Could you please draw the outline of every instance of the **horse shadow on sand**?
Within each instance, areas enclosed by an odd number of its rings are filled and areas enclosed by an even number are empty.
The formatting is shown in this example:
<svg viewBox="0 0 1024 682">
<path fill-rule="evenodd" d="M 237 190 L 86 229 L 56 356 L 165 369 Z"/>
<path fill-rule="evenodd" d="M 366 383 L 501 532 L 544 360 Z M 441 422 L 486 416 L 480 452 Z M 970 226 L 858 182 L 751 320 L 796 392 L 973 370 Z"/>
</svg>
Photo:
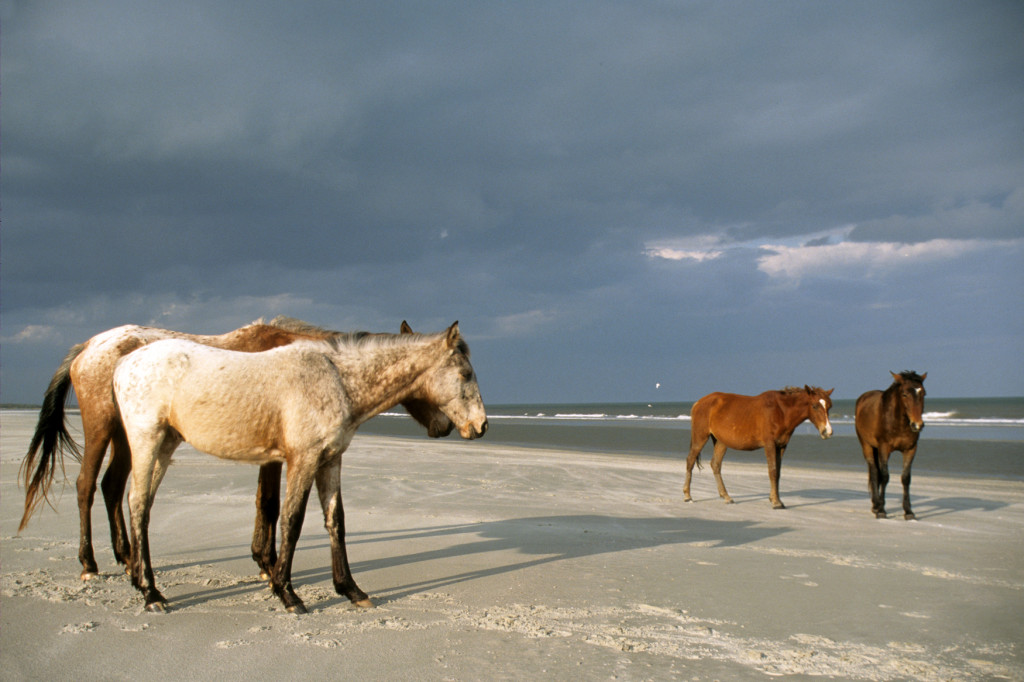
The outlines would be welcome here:
<svg viewBox="0 0 1024 682">
<path fill-rule="evenodd" d="M 357 580 L 369 582 L 369 572 L 444 560 L 443 575 L 438 576 L 436 567 L 429 572 L 436 576 L 389 587 L 368 586 L 375 603 L 383 604 L 465 582 L 511 573 L 538 566 L 589 557 L 673 545 L 698 544 L 702 547 L 733 547 L 763 540 L 789 532 L 792 528 L 751 521 L 721 521 L 681 517 L 629 518 L 600 515 L 567 515 L 526 517 L 504 520 L 349 533 L 347 545 L 353 572 Z M 240 575 L 238 583 L 201 589 L 172 598 L 171 607 L 182 608 L 210 601 L 267 589 L 266 582 Z M 320 535 L 314 545 L 301 543 L 297 551 L 323 553 L 318 568 L 293 572 L 293 579 L 301 595 L 303 586 L 331 580 L 329 543 Z M 399 542 L 428 540 L 432 538 L 442 540 L 437 548 L 360 561 L 360 546 L 380 542 Z M 249 558 L 244 555 L 214 560 L 163 566 L 164 571 Z M 349 603 L 344 597 L 337 595 L 330 599 L 308 603 L 314 611 Z M 496 552 L 493 565 L 479 567 L 478 557 Z M 463 569 L 468 563 L 475 567 Z"/>
</svg>

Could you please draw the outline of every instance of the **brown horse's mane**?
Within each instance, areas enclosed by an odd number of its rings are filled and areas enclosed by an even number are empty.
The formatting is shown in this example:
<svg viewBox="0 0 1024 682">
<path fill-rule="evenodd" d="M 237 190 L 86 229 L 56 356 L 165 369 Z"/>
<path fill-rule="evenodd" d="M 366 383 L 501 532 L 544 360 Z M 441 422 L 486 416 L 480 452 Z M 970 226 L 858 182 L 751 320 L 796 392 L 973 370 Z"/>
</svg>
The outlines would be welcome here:
<svg viewBox="0 0 1024 682">
<path fill-rule="evenodd" d="M 907 381 L 911 381 L 919 383 L 923 383 L 924 378 L 914 371 L 907 370 L 898 374 L 903 380 Z"/>
</svg>

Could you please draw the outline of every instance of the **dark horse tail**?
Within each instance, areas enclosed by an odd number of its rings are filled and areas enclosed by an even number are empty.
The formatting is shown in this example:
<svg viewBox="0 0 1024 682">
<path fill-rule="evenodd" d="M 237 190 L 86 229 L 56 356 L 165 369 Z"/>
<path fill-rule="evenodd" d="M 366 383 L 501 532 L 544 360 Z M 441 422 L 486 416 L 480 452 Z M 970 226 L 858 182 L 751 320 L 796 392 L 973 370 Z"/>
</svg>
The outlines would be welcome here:
<svg viewBox="0 0 1024 682">
<path fill-rule="evenodd" d="M 49 490 L 52 484 L 58 463 L 63 472 L 63 453 L 68 450 L 77 460 L 81 460 L 81 451 L 68 431 L 65 416 L 65 406 L 71 387 L 70 369 L 73 361 L 85 349 L 85 343 L 72 347 L 55 373 L 45 394 L 36 429 L 27 454 L 19 470 L 19 476 L 26 488 L 25 511 L 17 531 L 22 532 L 35 510 L 44 499 L 49 503 Z"/>
</svg>

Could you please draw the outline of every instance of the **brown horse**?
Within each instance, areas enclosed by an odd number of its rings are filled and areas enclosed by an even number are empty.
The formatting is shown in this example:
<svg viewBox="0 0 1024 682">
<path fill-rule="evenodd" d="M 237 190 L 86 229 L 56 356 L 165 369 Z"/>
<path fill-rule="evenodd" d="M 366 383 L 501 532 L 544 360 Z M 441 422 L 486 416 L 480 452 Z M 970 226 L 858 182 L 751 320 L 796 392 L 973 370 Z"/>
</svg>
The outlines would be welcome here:
<svg viewBox="0 0 1024 682">
<path fill-rule="evenodd" d="M 91 511 L 98 475 L 108 444 L 111 448 L 111 458 L 102 485 L 110 526 L 113 551 L 118 562 L 126 565 L 129 559 L 129 541 L 122 508 L 122 500 L 131 468 L 130 454 L 111 391 L 111 383 L 116 362 L 123 356 L 154 341 L 171 338 L 185 339 L 213 347 L 250 352 L 263 351 L 302 340 L 326 342 L 338 334 L 291 318 L 279 317 L 266 324 L 259 321 L 222 335 L 192 335 L 168 330 L 130 325 L 108 330 L 71 349 L 55 373 L 45 394 L 36 429 L 27 454 L 21 466 L 26 493 L 25 508 L 18 532 L 25 528 L 32 514 L 48 495 L 58 464 L 63 470 L 63 456 L 67 451 L 82 463 L 76 485 L 80 520 L 80 559 L 83 581 L 96 576 L 98 571 L 92 544 Z M 252 550 L 264 576 L 276 560 L 275 533 L 279 504 L 281 463 L 271 462 L 260 468 L 256 505 L 257 511 Z M 412 399 L 402 404 L 416 420 L 427 427 L 430 437 L 440 437 L 449 434 L 454 425 L 443 413 L 423 402 Z M 65 419 L 65 403 L 73 387 L 78 398 L 85 441 L 84 455 L 68 432 Z M 402 333 L 413 333 L 407 323 L 402 322 Z"/>
<path fill-rule="evenodd" d="M 714 445 L 714 453 L 711 465 L 717 483 L 720 496 L 728 503 L 734 502 L 726 490 L 721 475 L 721 465 L 727 448 L 750 451 L 763 447 L 766 453 L 770 486 L 770 499 L 774 509 L 786 508 L 779 497 L 778 487 L 782 458 L 794 430 L 802 422 L 809 419 L 815 426 L 824 440 L 832 436 L 832 429 L 829 419 L 832 389 L 825 391 L 820 388 L 806 386 L 802 389 L 789 387 L 781 391 L 768 391 L 756 396 L 749 396 L 716 392 L 703 397 L 694 404 L 691 410 L 691 441 L 684 490 L 684 500 L 691 503 L 690 488 L 692 470 L 695 463 L 700 467 L 700 452 L 710 437 Z"/>
<path fill-rule="evenodd" d="M 911 477 L 911 469 L 920 433 L 924 426 L 923 416 L 925 392 L 923 385 L 928 373 L 919 375 L 911 371 L 905 371 L 899 374 L 890 372 L 895 381 L 886 391 L 874 390 L 866 392 L 857 399 L 855 411 L 855 427 L 868 467 L 872 509 L 877 518 L 886 518 L 885 505 L 885 489 L 889 480 L 888 461 L 891 453 L 896 450 L 902 451 L 903 460 L 902 479 L 903 489 L 903 506 L 905 519 L 912 520 L 916 518 L 911 508 L 909 492 Z"/>
</svg>

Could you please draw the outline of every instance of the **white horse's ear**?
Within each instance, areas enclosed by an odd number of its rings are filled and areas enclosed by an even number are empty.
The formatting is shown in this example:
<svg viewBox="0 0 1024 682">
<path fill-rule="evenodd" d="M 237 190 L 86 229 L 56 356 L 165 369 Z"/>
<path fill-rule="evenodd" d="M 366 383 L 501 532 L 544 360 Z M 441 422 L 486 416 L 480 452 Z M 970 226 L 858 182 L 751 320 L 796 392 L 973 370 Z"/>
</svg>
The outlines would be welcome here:
<svg viewBox="0 0 1024 682">
<path fill-rule="evenodd" d="M 400 327 L 400 334 L 412 334 L 413 330 L 407 322 L 407 321 L 403 320 Z"/>
<path fill-rule="evenodd" d="M 460 335 L 458 321 L 456 321 L 448 328 L 446 336 L 446 341 L 449 348 L 453 349 L 457 348 Z"/>
</svg>

